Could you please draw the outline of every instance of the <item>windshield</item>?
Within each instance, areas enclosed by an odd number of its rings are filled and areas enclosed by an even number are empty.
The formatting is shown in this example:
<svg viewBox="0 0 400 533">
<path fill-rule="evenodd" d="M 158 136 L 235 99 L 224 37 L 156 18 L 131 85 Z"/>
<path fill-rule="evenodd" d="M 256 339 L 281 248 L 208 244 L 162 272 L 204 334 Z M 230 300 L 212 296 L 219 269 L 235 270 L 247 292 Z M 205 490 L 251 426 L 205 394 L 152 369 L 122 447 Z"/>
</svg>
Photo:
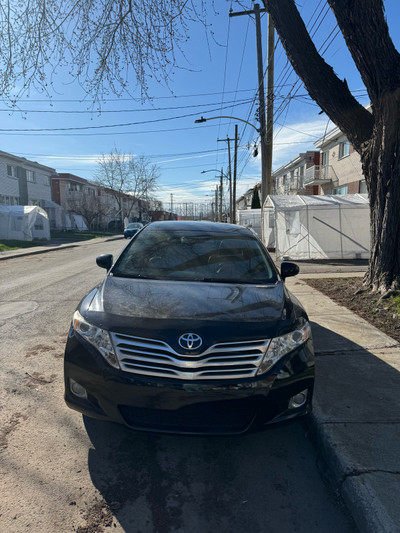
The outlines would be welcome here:
<svg viewBox="0 0 400 533">
<path fill-rule="evenodd" d="M 135 228 L 135 229 L 143 227 L 141 223 L 130 223 L 127 225 L 127 229 L 130 229 Z"/>
<path fill-rule="evenodd" d="M 205 231 L 164 230 L 158 226 L 154 228 L 147 226 L 123 252 L 111 272 L 116 276 L 153 279 L 247 283 L 273 283 L 277 281 L 276 273 L 270 261 L 256 238 L 238 231 L 216 233 Z"/>
</svg>

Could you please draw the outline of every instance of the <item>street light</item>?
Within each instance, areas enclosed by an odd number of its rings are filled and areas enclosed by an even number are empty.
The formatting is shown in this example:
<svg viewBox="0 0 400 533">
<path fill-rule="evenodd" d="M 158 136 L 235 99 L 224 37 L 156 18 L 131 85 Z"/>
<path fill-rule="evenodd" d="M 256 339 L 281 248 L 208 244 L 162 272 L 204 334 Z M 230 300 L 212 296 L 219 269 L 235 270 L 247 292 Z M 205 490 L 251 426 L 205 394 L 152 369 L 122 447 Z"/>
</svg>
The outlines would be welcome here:
<svg viewBox="0 0 400 533">
<path fill-rule="evenodd" d="M 202 169 L 201 174 L 205 174 L 207 172 L 220 172 L 220 176 L 219 197 L 219 219 L 221 223 L 222 221 L 222 188 L 223 184 L 222 182 L 224 175 L 223 169 L 219 170 L 215 168 L 212 168 L 208 170 L 203 170 Z M 218 184 L 215 193 L 215 215 L 216 222 L 218 222 Z"/>
<path fill-rule="evenodd" d="M 266 128 L 258 128 L 251 123 L 245 120 L 238 117 L 228 116 L 221 116 L 204 118 L 203 115 L 201 118 L 194 121 L 196 123 L 203 123 L 208 120 L 219 119 L 230 119 L 239 121 L 244 123 L 255 129 L 260 136 L 261 154 L 261 187 L 262 207 L 266 197 L 270 194 L 271 186 L 267 165 L 268 149 L 266 132 Z"/>
<path fill-rule="evenodd" d="M 245 123 L 253 128 L 257 131 L 257 133 L 261 134 L 261 131 L 255 126 L 251 123 L 243 119 L 237 117 L 229 116 L 221 116 L 204 118 L 202 115 L 201 118 L 194 121 L 194 123 L 203 123 L 209 120 L 218 119 L 228 119 L 237 120 Z"/>
</svg>

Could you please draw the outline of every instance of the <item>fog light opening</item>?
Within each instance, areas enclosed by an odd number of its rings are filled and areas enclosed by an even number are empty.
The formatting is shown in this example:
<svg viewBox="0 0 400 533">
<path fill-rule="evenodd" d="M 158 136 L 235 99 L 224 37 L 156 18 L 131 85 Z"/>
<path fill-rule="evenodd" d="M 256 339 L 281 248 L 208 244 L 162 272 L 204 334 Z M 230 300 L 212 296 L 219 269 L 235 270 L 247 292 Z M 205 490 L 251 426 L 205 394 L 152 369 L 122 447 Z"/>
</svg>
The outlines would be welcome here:
<svg viewBox="0 0 400 533">
<path fill-rule="evenodd" d="M 74 380 L 70 378 L 69 381 L 71 393 L 82 399 L 87 399 L 87 392 L 85 388 L 77 382 Z"/>
<path fill-rule="evenodd" d="M 289 402 L 289 409 L 297 409 L 304 406 L 307 400 L 308 392 L 307 388 L 291 398 Z"/>
</svg>

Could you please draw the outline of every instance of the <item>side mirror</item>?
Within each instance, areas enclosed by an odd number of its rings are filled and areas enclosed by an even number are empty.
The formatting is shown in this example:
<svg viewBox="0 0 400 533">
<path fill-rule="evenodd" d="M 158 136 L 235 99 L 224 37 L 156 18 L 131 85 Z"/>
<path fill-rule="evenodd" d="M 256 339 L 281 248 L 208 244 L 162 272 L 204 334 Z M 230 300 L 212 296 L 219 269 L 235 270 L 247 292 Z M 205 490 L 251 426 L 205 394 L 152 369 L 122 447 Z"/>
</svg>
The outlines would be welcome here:
<svg viewBox="0 0 400 533">
<path fill-rule="evenodd" d="M 294 263 L 286 261 L 281 262 L 281 276 L 284 281 L 287 277 L 290 277 L 294 276 L 298 274 L 300 270 L 298 265 Z"/>
<path fill-rule="evenodd" d="M 112 267 L 113 261 L 113 255 L 111 254 L 102 254 L 96 258 L 96 262 L 99 267 L 104 268 L 108 271 Z"/>
</svg>

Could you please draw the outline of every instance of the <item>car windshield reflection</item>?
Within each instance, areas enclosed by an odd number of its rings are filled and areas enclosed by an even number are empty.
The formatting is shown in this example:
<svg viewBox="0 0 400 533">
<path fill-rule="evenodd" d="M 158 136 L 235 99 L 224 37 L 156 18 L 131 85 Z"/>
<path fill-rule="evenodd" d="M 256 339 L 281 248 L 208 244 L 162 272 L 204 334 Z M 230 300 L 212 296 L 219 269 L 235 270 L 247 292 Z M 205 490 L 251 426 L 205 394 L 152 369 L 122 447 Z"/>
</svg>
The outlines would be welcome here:
<svg viewBox="0 0 400 533">
<path fill-rule="evenodd" d="M 114 276 L 135 278 L 186 281 L 200 281 L 226 283 L 276 283 L 276 274 L 265 253 L 262 249 L 257 239 L 247 235 L 232 235 L 204 232 L 197 233 L 167 230 L 158 227 L 153 229 L 149 227 L 139 234 L 135 240 L 124 252 L 120 257 L 112 271 Z"/>
</svg>

